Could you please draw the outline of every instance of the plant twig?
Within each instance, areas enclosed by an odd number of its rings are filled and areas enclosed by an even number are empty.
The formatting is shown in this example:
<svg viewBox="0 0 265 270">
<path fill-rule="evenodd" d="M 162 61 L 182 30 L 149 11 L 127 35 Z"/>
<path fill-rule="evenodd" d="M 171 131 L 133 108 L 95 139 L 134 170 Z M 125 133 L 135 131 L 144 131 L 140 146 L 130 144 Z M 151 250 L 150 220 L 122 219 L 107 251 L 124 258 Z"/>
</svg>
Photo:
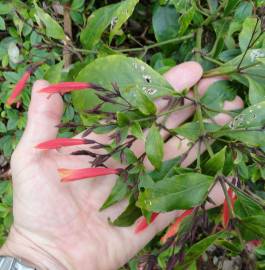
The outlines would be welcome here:
<svg viewBox="0 0 265 270">
<path fill-rule="evenodd" d="M 257 17 L 257 21 L 256 23 L 250 39 L 250 40 L 246 49 L 237 67 L 237 70 L 239 70 L 242 63 L 247 53 L 251 46 L 252 42 L 253 39 L 256 32 L 256 30 L 258 26 L 259 19 Z"/>
<path fill-rule="evenodd" d="M 184 36 L 171 39 L 164 41 L 149 45 L 137 48 L 133 48 L 123 49 L 115 50 L 118 52 L 123 52 L 121 53 L 128 52 L 134 52 L 149 51 L 147 50 L 151 49 L 165 45 L 173 43 L 176 43 L 193 38 L 194 37 L 194 33 L 191 33 Z"/>
<path fill-rule="evenodd" d="M 69 5 L 65 4 L 64 7 L 64 31 L 66 35 L 66 38 L 63 50 L 63 55 L 64 67 L 66 68 L 70 66 L 71 65 L 72 57 L 72 52 L 68 49 L 67 45 L 70 41 L 71 44 L 72 36 L 72 23 L 70 13 L 70 9 Z"/>
</svg>

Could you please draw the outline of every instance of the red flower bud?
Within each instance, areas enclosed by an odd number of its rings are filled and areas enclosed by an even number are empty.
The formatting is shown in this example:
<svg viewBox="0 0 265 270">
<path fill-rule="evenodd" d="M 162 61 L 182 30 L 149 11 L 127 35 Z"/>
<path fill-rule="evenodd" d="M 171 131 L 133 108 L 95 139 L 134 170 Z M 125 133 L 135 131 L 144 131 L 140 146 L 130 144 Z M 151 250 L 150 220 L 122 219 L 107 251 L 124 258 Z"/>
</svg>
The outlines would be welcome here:
<svg viewBox="0 0 265 270">
<path fill-rule="evenodd" d="M 23 75 L 19 81 L 17 83 L 13 89 L 11 94 L 6 103 L 9 105 L 12 105 L 15 101 L 16 99 L 21 93 L 25 87 L 26 84 L 30 77 L 31 73 L 27 70 Z"/>
<path fill-rule="evenodd" d="M 59 168 L 58 171 L 62 182 L 69 182 L 77 180 L 85 179 L 89 178 L 93 178 L 99 176 L 109 175 L 114 174 L 118 174 L 119 172 L 119 170 L 118 169 L 108 168 L 93 168 L 75 169 L 71 169 Z"/>
<path fill-rule="evenodd" d="M 138 224 L 135 229 L 135 233 L 139 233 L 140 232 L 147 228 L 149 224 L 148 225 L 147 221 L 145 217 L 142 217 L 141 221 Z M 160 213 L 154 213 L 156 212 L 152 213 L 150 221 L 150 224 L 156 219 L 159 214 Z"/>
<path fill-rule="evenodd" d="M 35 63 L 28 67 L 26 71 L 21 78 L 17 83 L 12 91 L 12 92 L 6 103 L 9 105 L 12 105 L 16 99 L 21 93 L 24 89 L 26 84 L 29 79 L 31 74 L 36 70 L 38 66 L 39 66 L 44 62 L 37 62 L 39 63 Z"/>
<path fill-rule="evenodd" d="M 65 138 L 57 138 L 52 140 L 46 141 L 35 146 L 35 148 L 42 149 L 57 149 L 63 147 L 70 146 L 81 145 L 89 143 L 90 142 L 85 139 Z"/>
<path fill-rule="evenodd" d="M 48 86 L 44 88 L 39 91 L 41 93 L 46 93 L 50 94 L 59 93 L 63 94 L 68 92 L 85 89 L 91 88 L 94 89 L 100 89 L 100 87 L 96 85 L 91 83 L 79 82 L 60 82 L 62 83 L 53 84 Z"/>
<path fill-rule="evenodd" d="M 225 229 L 228 225 L 230 218 L 229 208 L 227 200 L 225 199 L 223 206 L 223 226 Z M 236 195 L 234 195 L 233 191 L 230 187 L 227 192 L 228 194 L 228 196 L 230 200 L 232 208 L 234 207 L 234 204 L 236 200 Z"/>
<path fill-rule="evenodd" d="M 175 221 L 167 230 L 167 231 L 163 237 L 161 239 L 161 243 L 163 243 L 163 244 L 170 238 L 177 234 L 178 231 L 181 223 L 185 217 L 189 216 L 192 213 L 193 209 L 189 209 L 182 213 Z"/>
</svg>

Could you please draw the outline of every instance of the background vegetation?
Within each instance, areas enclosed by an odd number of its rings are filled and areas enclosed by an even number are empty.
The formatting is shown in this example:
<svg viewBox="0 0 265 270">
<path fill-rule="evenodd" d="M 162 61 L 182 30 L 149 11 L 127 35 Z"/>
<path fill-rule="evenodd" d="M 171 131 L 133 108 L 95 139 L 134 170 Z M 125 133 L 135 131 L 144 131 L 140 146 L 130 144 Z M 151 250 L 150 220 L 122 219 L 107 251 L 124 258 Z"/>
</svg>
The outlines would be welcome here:
<svg viewBox="0 0 265 270">
<path fill-rule="evenodd" d="M 25 127 L 32 83 L 38 79 L 44 78 L 52 82 L 76 79 L 77 74 L 89 63 L 106 56 L 123 54 L 141 59 L 161 74 L 177 64 L 192 59 L 201 62 L 207 77 L 216 74 L 228 74 L 231 81 L 221 89 L 217 85 L 218 91 L 214 91 L 203 102 L 213 110 L 208 112 L 208 116 L 219 110 L 226 99 L 231 100 L 236 94 L 242 97 L 247 108 L 265 100 L 265 4 L 264 0 L 249 1 L 229 0 L 185 0 L 97 1 L 89 0 L 55 1 L 11 0 L 0 2 L 0 88 L 0 167 L 1 171 L 0 194 L 0 241 L 3 243 L 12 222 L 12 190 L 9 171 L 9 160 L 12 152 L 20 138 Z M 220 224 L 220 208 L 208 211 L 207 218 L 208 226 L 199 225 L 195 230 L 196 234 L 185 247 L 185 258 L 178 251 L 178 246 L 173 245 L 167 248 L 159 243 L 160 236 L 156 237 L 138 256 L 129 262 L 125 269 L 137 269 L 141 265 L 145 265 L 146 269 L 174 269 L 174 260 L 184 262 L 178 269 L 219 269 L 233 263 L 235 265 L 225 269 L 265 269 L 265 217 L 264 212 L 265 188 L 265 137 L 263 129 L 265 122 L 264 113 L 255 111 L 257 118 L 249 123 L 249 118 L 234 122 L 234 128 L 245 128 L 236 134 L 226 130 L 213 135 L 221 140 L 213 146 L 212 164 L 221 164 L 214 173 L 221 170 L 226 176 L 232 170 L 240 180 L 243 193 L 238 193 L 239 201 L 235 207 L 235 217 L 245 221 L 239 226 L 240 234 L 235 233 L 233 224 L 223 233 L 210 235 Z M 80 100 L 74 95 L 75 103 L 74 109 L 71 95 L 64 95 L 66 107 L 62 123 L 74 122 L 81 124 L 80 129 L 60 128 L 60 137 L 70 137 L 82 130 L 82 123 L 95 123 L 95 119 L 84 117 L 80 112 Z M 14 85 L 29 65 L 36 62 L 43 62 L 34 74 L 16 106 L 7 107 L 5 103 Z M 198 140 L 200 133 L 196 134 L 198 126 L 196 117 L 189 126 L 184 126 L 176 132 L 194 141 Z M 209 161 L 209 152 L 201 157 L 202 167 Z M 249 240 L 260 239 L 258 247 L 253 247 Z M 251 108 L 243 114 L 250 117 Z M 185 222 L 180 231 L 185 232 Z M 255 128 L 254 132 L 247 132 L 250 128 Z M 253 59 L 259 61 L 253 65 Z"/>
</svg>

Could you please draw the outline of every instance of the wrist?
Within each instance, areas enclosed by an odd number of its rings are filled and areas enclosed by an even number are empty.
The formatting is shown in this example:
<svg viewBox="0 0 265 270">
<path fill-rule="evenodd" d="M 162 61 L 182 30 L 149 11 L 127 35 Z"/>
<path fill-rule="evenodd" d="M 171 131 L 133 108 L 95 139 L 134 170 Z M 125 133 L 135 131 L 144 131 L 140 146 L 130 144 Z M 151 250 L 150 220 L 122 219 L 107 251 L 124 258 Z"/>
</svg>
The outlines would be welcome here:
<svg viewBox="0 0 265 270">
<path fill-rule="evenodd" d="M 34 267 L 39 270 L 50 270 L 54 269 L 59 270 L 69 270 L 73 268 L 67 266 L 67 263 L 63 261 L 59 254 L 54 254 L 49 251 L 38 244 L 33 240 L 26 237 L 21 233 L 13 227 L 12 227 L 9 235 L 6 241 L 0 250 L 0 256 L 9 256 L 21 259 Z"/>
</svg>

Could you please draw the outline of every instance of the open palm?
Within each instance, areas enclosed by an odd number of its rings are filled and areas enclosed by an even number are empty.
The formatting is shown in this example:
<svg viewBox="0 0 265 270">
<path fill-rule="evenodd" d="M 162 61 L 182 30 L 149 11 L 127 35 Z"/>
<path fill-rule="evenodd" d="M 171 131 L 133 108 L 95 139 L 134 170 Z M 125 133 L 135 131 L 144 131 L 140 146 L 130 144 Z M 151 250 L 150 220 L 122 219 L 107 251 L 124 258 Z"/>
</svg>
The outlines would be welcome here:
<svg viewBox="0 0 265 270">
<path fill-rule="evenodd" d="M 155 234 L 167 226 L 181 211 L 177 211 L 161 215 L 144 231 L 135 235 L 135 226 L 120 228 L 112 226 L 108 223 L 108 218 L 115 219 L 126 207 L 126 200 L 99 213 L 99 209 L 109 194 L 115 182 L 115 176 L 100 177 L 93 179 L 71 183 L 61 183 L 57 172 L 57 168 L 84 168 L 89 166 L 89 158 L 85 156 L 72 156 L 68 153 L 73 151 L 73 147 L 56 151 L 42 151 L 33 147 L 39 143 L 55 138 L 58 131 L 55 126 L 59 123 L 63 110 L 63 102 L 61 96 L 56 94 L 47 99 L 46 95 L 38 93 L 39 89 L 48 85 L 46 81 L 37 81 L 34 85 L 33 89 L 26 130 L 12 157 L 12 171 L 14 186 L 14 221 L 9 238 L 2 251 L 11 254 L 28 259 L 43 269 L 101 269 L 116 269 L 124 264 L 151 240 Z M 176 90 L 182 90 L 191 87 L 200 80 L 202 73 L 201 67 L 196 62 L 187 62 L 172 69 L 164 76 Z M 187 141 L 180 142 L 178 138 L 173 138 L 165 146 L 165 159 L 169 159 L 183 153 L 187 148 Z M 188 118 L 195 109 L 191 107 L 175 113 L 166 121 L 169 128 L 175 127 Z M 225 109 L 238 109 L 243 105 L 238 96 L 234 101 L 225 103 Z M 203 94 L 209 85 L 217 78 L 200 81 L 199 90 Z M 183 163 L 183 166 L 189 165 L 194 159 L 196 155 L 196 146 Z M 216 121 L 223 124 L 230 120 L 229 115 L 221 114 L 216 117 Z M 217 203 L 222 203 L 223 199 L 222 192 L 216 188 L 214 198 Z M 107 136 L 92 134 L 88 136 L 101 142 L 108 140 Z M 135 142 L 134 151 L 139 154 L 144 150 L 141 142 Z M 114 167 L 121 167 L 111 159 L 108 165 Z M 161 100 L 157 102 L 158 109 L 164 107 Z"/>
</svg>

